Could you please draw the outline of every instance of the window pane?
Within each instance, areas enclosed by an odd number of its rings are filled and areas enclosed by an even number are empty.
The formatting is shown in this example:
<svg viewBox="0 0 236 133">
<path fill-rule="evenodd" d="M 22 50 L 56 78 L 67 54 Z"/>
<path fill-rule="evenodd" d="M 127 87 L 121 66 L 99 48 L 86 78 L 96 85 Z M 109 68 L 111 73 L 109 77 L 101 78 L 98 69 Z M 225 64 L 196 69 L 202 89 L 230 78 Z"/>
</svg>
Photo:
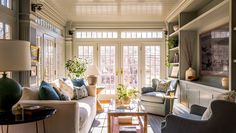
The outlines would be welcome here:
<svg viewBox="0 0 236 133">
<path fill-rule="evenodd" d="M 94 61 L 93 56 L 94 58 L 93 51 L 93 46 L 79 46 L 78 49 L 78 57 L 86 60 L 88 64 L 93 64 Z"/>
<path fill-rule="evenodd" d="M 5 27 L 5 39 L 11 39 L 11 30 L 10 25 L 6 24 Z"/>
<path fill-rule="evenodd" d="M 3 23 L 0 22 L 0 39 L 4 39 L 4 32 L 3 29 L 4 31 L 3 27 Z"/>
</svg>

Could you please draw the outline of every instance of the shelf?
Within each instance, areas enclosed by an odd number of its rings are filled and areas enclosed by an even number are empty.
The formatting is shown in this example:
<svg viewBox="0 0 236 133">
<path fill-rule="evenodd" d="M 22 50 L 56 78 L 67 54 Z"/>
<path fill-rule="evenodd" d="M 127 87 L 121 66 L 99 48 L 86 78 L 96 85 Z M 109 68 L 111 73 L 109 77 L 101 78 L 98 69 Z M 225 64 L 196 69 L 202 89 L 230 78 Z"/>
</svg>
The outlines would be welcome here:
<svg viewBox="0 0 236 133">
<path fill-rule="evenodd" d="M 168 50 L 170 51 L 174 51 L 179 50 L 179 47 L 178 46 L 170 49 Z"/>
<path fill-rule="evenodd" d="M 169 37 L 174 37 L 178 35 L 179 31 L 179 28 L 178 30 L 170 34 Z"/>
<path fill-rule="evenodd" d="M 174 66 L 179 65 L 179 63 L 169 63 Z"/>
<path fill-rule="evenodd" d="M 228 22 L 229 18 L 229 11 L 228 13 L 229 5 L 229 0 L 225 0 L 219 4 L 206 12 L 194 19 L 185 25 L 180 28 L 180 30 L 196 30 L 201 29 L 203 25 L 207 25 L 212 24 L 219 20 Z"/>
</svg>

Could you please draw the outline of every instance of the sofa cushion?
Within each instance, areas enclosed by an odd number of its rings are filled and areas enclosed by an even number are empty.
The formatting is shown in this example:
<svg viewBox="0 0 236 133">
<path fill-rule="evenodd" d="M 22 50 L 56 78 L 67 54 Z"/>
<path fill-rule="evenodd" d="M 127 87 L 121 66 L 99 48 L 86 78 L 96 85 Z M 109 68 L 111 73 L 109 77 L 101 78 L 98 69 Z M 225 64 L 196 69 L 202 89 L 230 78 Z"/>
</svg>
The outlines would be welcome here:
<svg viewBox="0 0 236 133">
<path fill-rule="evenodd" d="M 85 87 L 85 84 L 84 79 L 75 79 L 73 80 L 72 81 L 73 85 L 79 87 L 80 87 L 84 85 Z"/>
<path fill-rule="evenodd" d="M 65 81 L 60 79 L 59 81 L 60 85 L 60 87 L 58 91 L 59 92 L 65 95 L 66 95 L 71 99 L 75 98 L 74 97 L 74 90 L 72 81 L 68 79 L 66 80 Z"/>
<path fill-rule="evenodd" d="M 159 103 L 164 103 L 164 99 L 165 93 L 161 92 L 150 92 L 146 93 L 141 96 L 141 100 L 150 102 Z"/>
<path fill-rule="evenodd" d="M 88 96 L 88 92 L 86 88 L 86 86 L 82 85 L 84 86 L 78 87 L 75 86 L 74 89 L 74 99 L 79 100 L 80 99 Z"/>
<path fill-rule="evenodd" d="M 90 96 L 88 96 L 88 97 L 80 99 L 79 101 L 78 99 L 80 110 L 79 109 L 80 113 L 80 129 L 84 127 L 86 124 L 92 112 L 92 110 L 96 110 L 95 109 L 93 106 L 96 104 L 96 100 L 95 99 L 97 98 Z"/>
<path fill-rule="evenodd" d="M 42 100 L 60 100 L 60 98 L 52 86 L 48 83 L 44 81 L 42 81 L 39 89 L 39 99 Z"/>
<path fill-rule="evenodd" d="M 235 102 L 235 98 L 236 96 L 235 91 L 231 91 L 224 93 L 220 94 L 213 99 L 212 101 L 217 100 L 224 100 L 230 102 Z M 212 113 L 211 104 L 210 104 L 204 113 L 201 119 L 202 120 L 207 120 L 211 117 Z"/>
<path fill-rule="evenodd" d="M 38 88 L 32 89 L 34 88 L 23 87 L 21 100 L 39 100 L 39 92 Z"/>
</svg>

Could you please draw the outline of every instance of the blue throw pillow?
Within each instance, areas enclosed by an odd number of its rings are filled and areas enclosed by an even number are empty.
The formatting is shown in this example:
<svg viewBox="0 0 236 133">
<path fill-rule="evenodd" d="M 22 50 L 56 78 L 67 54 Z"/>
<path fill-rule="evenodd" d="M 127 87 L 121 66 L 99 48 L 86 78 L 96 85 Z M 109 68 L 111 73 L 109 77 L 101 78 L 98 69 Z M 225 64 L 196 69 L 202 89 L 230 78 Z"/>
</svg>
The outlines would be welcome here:
<svg viewBox="0 0 236 133">
<path fill-rule="evenodd" d="M 85 84 L 84 79 L 75 79 L 73 80 L 72 81 L 73 85 L 79 87 L 80 87 L 84 85 L 85 87 Z"/>
<path fill-rule="evenodd" d="M 52 86 L 48 83 L 44 81 L 42 81 L 39 89 L 39 99 L 42 100 L 60 100 L 60 98 L 57 93 Z"/>
</svg>

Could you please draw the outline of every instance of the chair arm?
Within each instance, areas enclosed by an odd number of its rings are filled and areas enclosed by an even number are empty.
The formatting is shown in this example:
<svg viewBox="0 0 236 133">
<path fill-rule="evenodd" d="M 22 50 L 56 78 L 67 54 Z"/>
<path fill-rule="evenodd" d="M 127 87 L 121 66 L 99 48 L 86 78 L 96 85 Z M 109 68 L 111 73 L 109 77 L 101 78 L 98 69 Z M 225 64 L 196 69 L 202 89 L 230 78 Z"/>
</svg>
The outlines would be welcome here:
<svg viewBox="0 0 236 133">
<path fill-rule="evenodd" d="M 142 94 L 155 91 L 156 90 L 152 87 L 144 87 L 142 88 L 141 89 L 141 94 Z"/>
<path fill-rule="evenodd" d="M 175 93 L 175 90 L 167 90 L 166 95 L 170 95 L 171 92 Z"/>
<path fill-rule="evenodd" d="M 207 108 L 202 106 L 196 105 L 192 105 L 190 109 L 190 114 L 199 115 L 197 116 L 202 116 L 206 110 Z"/>
<path fill-rule="evenodd" d="M 192 120 L 181 117 L 174 115 L 167 115 L 165 124 L 163 124 L 164 126 L 162 128 L 162 133 L 206 133 L 207 123 L 209 122 L 205 121 L 202 121 Z"/>
</svg>

